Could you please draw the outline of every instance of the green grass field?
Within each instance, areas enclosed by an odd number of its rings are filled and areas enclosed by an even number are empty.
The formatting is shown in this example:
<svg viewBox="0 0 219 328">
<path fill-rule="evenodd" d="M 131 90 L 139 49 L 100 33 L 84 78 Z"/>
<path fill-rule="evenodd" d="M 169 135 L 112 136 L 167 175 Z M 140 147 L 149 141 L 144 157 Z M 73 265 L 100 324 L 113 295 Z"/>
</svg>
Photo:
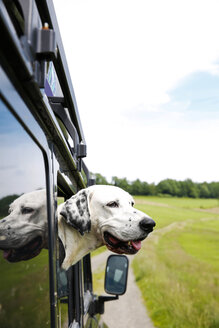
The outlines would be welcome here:
<svg viewBox="0 0 219 328">
<path fill-rule="evenodd" d="M 31 327 L 40 327 L 43 321 L 44 327 L 49 326 L 50 318 L 49 291 L 49 279 L 48 256 L 48 250 L 43 250 L 38 256 L 28 261 L 23 261 L 15 263 L 10 263 L 3 259 L 2 253 L 0 250 L 0 263 L 1 269 L 0 286 L 0 326 L 9 328 L 14 327 L 15 323 L 17 328 L 29 327 L 31 322 Z"/>
<path fill-rule="evenodd" d="M 145 212 L 155 219 L 157 225 L 155 230 L 143 244 L 142 250 L 134 257 L 133 266 L 136 280 L 140 288 L 151 317 L 156 327 L 169 328 L 214 328 L 219 327 L 219 204 L 218 200 L 211 199 L 166 198 L 156 197 L 135 197 L 136 201 L 135 207 Z"/>
</svg>

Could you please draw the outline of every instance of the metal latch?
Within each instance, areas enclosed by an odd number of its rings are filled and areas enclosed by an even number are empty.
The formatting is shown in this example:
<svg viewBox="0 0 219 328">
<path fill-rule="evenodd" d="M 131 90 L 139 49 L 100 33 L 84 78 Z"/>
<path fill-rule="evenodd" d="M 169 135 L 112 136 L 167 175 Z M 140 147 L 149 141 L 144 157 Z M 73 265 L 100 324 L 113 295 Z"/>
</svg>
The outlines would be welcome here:
<svg viewBox="0 0 219 328">
<path fill-rule="evenodd" d="M 81 143 L 77 145 L 77 157 L 79 158 L 83 158 L 87 156 L 87 148 L 86 144 L 83 143 L 83 142 L 79 142 Z"/>
<path fill-rule="evenodd" d="M 40 60 L 44 60 L 48 61 L 53 60 L 56 56 L 56 41 L 55 32 L 53 29 L 49 29 L 49 26 L 46 22 L 43 27 L 41 29 L 37 29 L 36 38 L 36 58 Z"/>
</svg>

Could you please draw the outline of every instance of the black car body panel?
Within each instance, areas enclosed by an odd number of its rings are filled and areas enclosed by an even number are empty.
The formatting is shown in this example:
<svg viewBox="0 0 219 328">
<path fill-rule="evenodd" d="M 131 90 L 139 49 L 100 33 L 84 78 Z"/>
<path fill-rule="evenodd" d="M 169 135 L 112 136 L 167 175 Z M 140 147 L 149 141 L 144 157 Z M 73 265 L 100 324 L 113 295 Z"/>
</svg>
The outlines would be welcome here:
<svg viewBox="0 0 219 328">
<path fill-rule="evenodd" d="M 86 155 L 86 143 L 83 132 L 78 109 L 52 2 L 48 0 L 0 0 L 0 24 L 1 36 L 0 59 L 0 150 L 1 157 L 0 170 L 0 328 L 18 327 L 102 327 L 100 316 L 104 309 L 103 305 L 107 297 L 100 299 L 93 293 L 90 253 L 66 272 L 60 268 L 62 249 L 58 237 L 56 211 L 58 202 L 65 200 L 81 189 L 94 183 L 83 160 Z M 34 209 L 19 203 L 27 193 L 37 191 L 41 194 L 45 190 L 45 206 L 46 220 L 44 225 L 46 232 L 42 229 L 37 232 L 37 237 L 31 240 L 24 229 L 19 231 L 18 223 L 23 221 L 23 215 L 35 215 L 35 219 L 41 215 L 42 206 Z M 8 213 L 9 206 L 15 200 L 21 207 L 16 213 L 16 222 L 12 210 Z"/>
</svg>

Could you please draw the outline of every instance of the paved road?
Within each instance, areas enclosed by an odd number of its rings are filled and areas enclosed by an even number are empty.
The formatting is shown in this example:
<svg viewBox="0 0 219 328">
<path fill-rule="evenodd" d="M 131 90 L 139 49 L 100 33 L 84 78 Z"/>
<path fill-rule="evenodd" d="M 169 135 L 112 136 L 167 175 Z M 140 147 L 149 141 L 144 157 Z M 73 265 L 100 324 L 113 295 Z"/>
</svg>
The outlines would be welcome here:
<svg viewBox="0 0 219 328">
<path fill-rule="evenodd" d="M 146 328 L 155 328 L 147 314 L 145 307 L 143 303 L 140 291 L 135 282 L 134 275 L 130 264 L 129 270 L 127 290 L 125 294 L 119 297 L 119 300 L 109 302 L 105 303 L 105 313 L 103 316 L 103 321 L 107 324 L 109 328 Z M 110 252 L 107 251 L 96 256 L 92 258 L 92 270 L 94 271 L 100 268 L 105 266 L 107 257 L 109 256 Z M 129 259 L 130 261 L 134 258 L 130 255 Z"/>
</svg>

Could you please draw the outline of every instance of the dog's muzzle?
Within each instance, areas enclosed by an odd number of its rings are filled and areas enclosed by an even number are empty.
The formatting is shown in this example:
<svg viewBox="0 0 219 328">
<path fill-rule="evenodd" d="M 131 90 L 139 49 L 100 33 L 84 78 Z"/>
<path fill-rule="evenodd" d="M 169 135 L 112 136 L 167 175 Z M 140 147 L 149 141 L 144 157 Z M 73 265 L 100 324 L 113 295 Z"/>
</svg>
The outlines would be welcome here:
<svg viewBox="0 0 219 328">
<path fill-rule="evenodd" d="M 117 238 L 108 232 L 104 232 L 104 238 L 105 244 L 110 251 L 120 254 L 136 254 L 141 247 L 141 242 L 144 238 L 137 240 L 123 241 Z"/>
<path fill-rule="evenodd" d="M 110 251 L 120 254 L 136 254 L 141 248 L 141 241 L 145 239 L 148 235 L 152 231 L 156 224 L 152 219 L 148 218 L 144 218 L 140 221 L 139 225 L 143 233 L 143 237 L 139 239 L 126 241 L 123 241 L 114 236 L 110 233 L 106 231 L 104 233 L 104 238 L 105 244 Z"/>
<path fill-rule="evenodd" d="M 31 259 L 36 256 L 40 253 L 43 247 L 43 244 L 42 237 L 38 236 L 31 241 L 25 245 L 19 248 L 4 248 L 3 251 L 3 258 L 10 262 L 17 262 L 23 260 L 27 260 Z"/>
</svg>

